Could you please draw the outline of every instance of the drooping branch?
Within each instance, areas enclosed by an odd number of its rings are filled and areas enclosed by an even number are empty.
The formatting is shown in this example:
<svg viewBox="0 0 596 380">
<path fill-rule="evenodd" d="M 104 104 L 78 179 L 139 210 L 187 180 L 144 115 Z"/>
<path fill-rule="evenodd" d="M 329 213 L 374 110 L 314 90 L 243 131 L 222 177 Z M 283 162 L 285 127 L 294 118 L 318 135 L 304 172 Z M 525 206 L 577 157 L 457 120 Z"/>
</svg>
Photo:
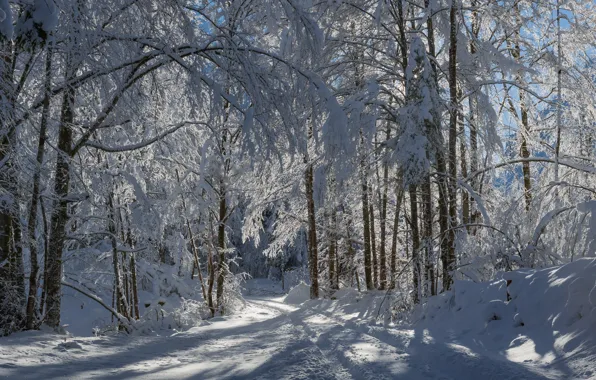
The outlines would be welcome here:
<svg viewBox="0 0 596 380">
<path fill-rule="evenodd" d="M 74 285 L 66 281 L 62 280 L 62 285 L 70 288 L 88 297 L 95 301 L 111 313 L 122 325 L 128 333 L 131 333 L 133 329 L 132 325 L 130 325 L 129 321 L 115 310 L 104 302 L 101 298 Z"/>
</svg>

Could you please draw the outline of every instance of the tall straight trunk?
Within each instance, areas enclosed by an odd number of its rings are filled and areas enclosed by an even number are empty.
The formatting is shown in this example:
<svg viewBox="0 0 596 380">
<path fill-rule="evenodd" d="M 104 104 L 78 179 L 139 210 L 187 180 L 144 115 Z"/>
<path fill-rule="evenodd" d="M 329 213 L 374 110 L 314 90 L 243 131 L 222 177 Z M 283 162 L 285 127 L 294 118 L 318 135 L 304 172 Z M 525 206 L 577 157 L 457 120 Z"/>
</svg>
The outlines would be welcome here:
<svg viewBox="0 0 596 380">
<path fill-rule="evenodd" d="M 389 168 L 387 162 L 383 162 L 383 181 L 382 185 L 383 191 L 380 201 L 381 201 L 380 210 L 380 248 L 379 252 L 380 270 L 379 276 L 380 282 L 380 290 L 385 290 L 387 287 L 387 269 L 386 246 L 386 236 L 388 193 L 388 176 Z M 387 125 L 386 134 L 386 140 L 389 140 L 391 135 L 389 125 Z"/>
<path fill-rule="evenodd" d="M 431 181 L 430 176 L 426 176 L 423 183 L 421 184 L 422 208 L 422 213 L 423 217 L 422 224 L 422 246 L 424 254 L 424 261 L 425 265 L 424 276 L 424 291 L 425 295 L 436 295 L 435 284 L 435 274 L 433 258 L 433 221 L 432 204 Z"/>
<path fill-rule="evenodd" d="M 369 202 L 369 208 L 370 230 L 371 250 L 373 270 L 373 279 L 374 287 L 377 288 L 378 286 L 378 276 L 379 272 L 378 261 L 376 246 L 375 220 L 374 215 L 374 209 L 373 205 L 372 196 Z"/>
<path fill-rule="evenodd" d="M 364 253 L 365 279 L 367 290 L 371 290 L 374 289 L 374 284 L 372 263 L 371 256 L 371 246 L 370 225 L 369 212 L 368 185 L 366 175 L 366 170 L 364 158 L 361 158 L 361 173 L 362 191 L 361 195 L 362 199 L 363 226 L 364 242 Z"/>
<path fill-rule="evenodd" d="M 305 173 L 305 186 L 307 202 L 308 224 L 308 233 L 309 271 L 311 284 L 310 289 L 310 298 L 315 299 L 319 297 L 318 266 L 318 245 L 316 229 L 316 217 L 314 197 L 314 170 L 313 165 L 307 152 L 305 156 L 305 162 L 307 166 Z M 313 139 L 314 129 L 314 120 L 311 120 L 307 132 L 307 147 L 309 142 Z"/>
<path fill-rule="evenodd" d="M 328 259 L 329 263 L 329 283 L 331 289 L 338 289 L 338 275 L 337 250 L 337 214 L 336 216 L 337 211 L 335 207 L 336 206 L 332 206 L 330 219 L 331 219 L 330 223 L 331 227 L 329 233 L 329 255 Z"/>
<path fill-rule="evenodd" d="M 345 242 L 346 246 L 345 249 L 347 258 L 348 266 L 348 271 L 350 278 L 349 283 L 351 287 L 354 285 L 355 276 L 358 284 L 358 289 L 360 292 L 360 286 L 359 282 L 358 275 L 356 260 L 356 254 L 351 237 L 351 233 L 352 217 L 353 216 L 349 215 L 346 224 L 346 237 Z"/>
<path fill-rule="evenodd" d="M 311 283 L 310 290 L 310 295 L 311 299 L 319 298 L 318 269 L 318 253 L 316 227 L 316 218 L 314 200 L 314 172 L 312 164 L 309 164 L 307 168 L 305 176 L 307 201 L 308 219 L 308 235 L 309 257 L 309 271 Z"/>
<path fill-rule="evenodd" d="M 114 288 L 115 308 L 121 315 L 128 316 L 128 309 L 126 301 L 126 294 L 124 286 L 124 281 L 120 263 L 118 258 L 119 254 L 116 237 L 117 233 L 116 208 L 114 202 L 114 196 L 111 191 L 108 200 L 108 230 L 110 233 L 110 238 L 112 249 L 112 261 L 114 276 Z"/>
<path fill-rule="evenodd" d="M 525 102 L 525 96 L 521 88 L 519 91 L 522 126 L 520 148 L 520 153 L 522 158 L 529 158 L 530 156 L 527 139 L 530 133 L 530 129 L 528 119 L 528 111 Z M 530 211 L 532 200 L 532 188 L 531 181 L 530 162 L 523 162 L 522 167 L 524 187 L 524 194 L 526 211 Z"/>
<path fill-rule="evenodd" d="M 391 273 L 390 288 L 393 289 L 395 288 L 395 278 L 397 271 L 397 242 L 400 212 L 404 193 L 404 188 L 400 184 L 396 191 L 396 203 L 395 208 L 393 225 L 392 232 L 392 241 L 390 259 Z"/>
<path fill-rule="evenodd" d="M 221 313 L 224 314 L 223 305 L 224 279 L 227 273 L 227 264 L 225 261 L 225 223 L 227 211 L 226 194 L 226 189 L 222 179 L 220 183 L 219 206 L 218 240 L 218 254 L 219 252 L 218 265 L 217 291 L 216 295 L 217 299 L 217 306 Z"/>
<path fill-rule="evenodd" d="M 444 152 L 441 124 L 439 113 L 435 113 L 433 123 L 436 130 L 435 134 L 441 143 L 439 145 L 435 151 L 435 155 L 437 170 L 440 173 L 437 182 L 439 194 L 438 200 L 440 240 L 440 255 L 443 268 L 445 268 L 450 254 L 451 241 L 448 239 L 449 229 L 449 207 L 448 190 L 447 167 Z M 427 31 L 429 55 L 436 59 L 436 53 L 433 16 L 427 18 Z M 438 74 L 434 58 L 431 62 L 434 79 L 438 86 Z M 425 7 L 430 14 L 432 14 L 430 7 L 430 0 L 425 0 Z M 435 293 L 437 292 L 436 279 L 435 273 Z"/>
<path fill-rule="evenodd" d="M 33 178 L 33 184 L 30 209 L 27 230 L 28 242 L 30 253 L 30 261 L 31 269 L 29 279 L 29 292 L 26 309 L 26 328 L 33 329 L 36 323 L 36 318 L 35 309 L 37 297 L 39 264 L 38 263 L 38 245 L 36 239 L 36 231 L 38 207 L 40 195 L 40 186 L 41 170 L 43 163 L 45 151 L 46 133 L 50 109 L 50 103 L 52 50 L 51 47 L 47 49 L 45 67 L 44 97 L 41 118 L 37 153 L 36 160 L 36 166 Z"/>
<path fill-rule="evenodd" d="M 471 94 L 469 97 L 469 110 L 470 156 L 470 171 L 474 174 L 478 169 L 478 134 L 477 117 L 478 111 L 477 107 L 478 103 L 476 94 Z M 476 54 L 477 50 L 476 46 L 479 33 L 478 11 L 474 9 L 478 6 L 478 0 L 472 0 L 471 5 L 473 9 L 471 19 L 471 29 L 472 37 L 470 43 L 470 53 L 473 58 Z M 479 218 L 479 212 L 475 209 L 474 202 L 475 202 L 473 197 L 469 199 L 470 207 L 470 223 L 473 224 L 477 223 Z M 474 177 L 470 184 L 471 188 L 475 191 L 479 190 L 476 177 Z M 476 230 L 475 227 L 471 227 L 471 232 L 474 234 Z"/>
<path fill-rule="evenodd" d="M 130 253 L 130 277 L 132 284 L 132 298 L 134 315 L 135 319 L 139 319 L 141 317 L 139 313 L 139 290 L 137 286 L 137 264 L 134 251 Z"/>
<path fill-rule="evenodd" d="M 520 87 L 518 90 L 519 94 L 520 114 L 522 124 L 522 128 L 519 132 L 520 138 L 520 154 L 522 158 L 529 158 L 530 154 L 527 141 L 530 132 L 530 128 L 528 118 L 528 110 L 526 105 L 525 94 L 523 90 Z M 528 212 L 531 206 L 532 198 L 532 191 L 530 165 L 529 162 L 522 162 L 522 168 L 524 187 L 525 208 Z M 522 21 L 521 12 L 518 5 L 516 5 L 515 9 L 518 26 L 514 33 L 514 47 L 512 50 L 512 55 L 516 62 L 521 64 L 521 49 L 520 45 L 521 35 L 521 29 Z M 524 84 L 524 80 L 521 74 L 518 74 L 516 78 L 517 82 L 523 85 Z"/>
<path fill-rule="evenodd" d="M 413 278 L 413 302 L 416 304 L 420 302 L 420 274 L 421 265 L 419 257 L 420 238 L 419 231 L 418 213 L 417 194 L 417 186 L 413 184 L 409 185 L 410 209 L 410 226 L 412 233 L 412 256 Z"/>
<path fill-rule="evenodd" d="M 135 252 L 130 252 L 130 261 L 129 265 L 130 269 L 130 273 L 132 302 L 133 302 L 131 316 L 136 319 L 140 319 L 139 306 L 138 289 L 137 282 L 136 263 Z M 130 226 L 130 220 L 127 213 L 126 215 L 127 229 L 127 236 L 126 240 L 129 247 L 134 249 L 135 244 L 132 236 L 132 232 Z"/>
<path fill-rule="evenodd" d="M 212 221 L 210 221 L 210 239 L 208 239 L 208 278 L 207 299 L 207 303 L 209 308 L 211 312 L 212 318 L 215 314 L 215 308 L 213 300 L 213 288 L 215 280 L 215 272 L 213 256 L 213 246 L 214 234 L 213 230 Z"/>
<path fill-rule="evenodd" d="M 457 200 L 456 196 L 457 166 L 457 132 L 458 110 L 457 81 L 457 34 L 458 30 L 457 17 L 457 2 L 453 0 L 450 8 L 449 65 L 449 84 L 450 106 L 448 153 L 449 178 L 448 180 L 449 228 L 446 238 L 449 244 L 446 256 L 443 265 L 443 290 L 449 290 L 453 282 L 453 271 L 455 268 L 455 233 L 454 228 L 457 223 Z"/>
<path fill-rule="evenodd" d="M 555 166 L 554 181 L 559 182 L 559 161 L 561 141 L 562 115 L 562 63 L 562 48 L 561 33 L 562 35 L 561 26 L 561 13 L 560 0 L 556 0 L 557 33 L 557 110 L 556 131 L 555 154 Z M 555 187 L 555 192 L 558 192 L 558 187 Z"/>
<path fill-rule="evenodd" d="M 75 89 L 70 86 L 64 93 L 63 97 L 57 149 L 58 148 L 55 173 L 54 190 L 55 201 L 51 217 L 50 228 L 49 256 L 46 257 L 48 269 L 47 275 L 45 279 L 47 292 L 46 297 L 46 310 L 47 314 L 46 325 L 57 329 L 60 325 L 62 265 L 62 255 L 66 234 L 66 224 L 68 220 L 67 199 L 70 181 L 70 164 L 72 141 L 72 133 L 71 126 L 74 121 L 74 107 Z M 72 76 L 72 69 L 67 67 L 68 79 Z"/>
<path fill-rule="evenodd" d="M 464 121 L 462 112 L 458 113 L 459 136 L 460 162 L 461 177 L 466 178 L 468 174 L 467 160 L 466 157 L 467 150 L 466 135 Z M 468 193 L 465 189 L 462 189 L 461 194 L 462 216 L 462 222 L 467 226 L 470 222 L 470 202 L 469 204 L 470 197 Z M 460 87 L 458 90 L 458 97 L 461 102 L 462 95 L 462 91 Z"/>
<path fill-rule="evenodd" d="M 42 315 L 44 314 L 47 290 L 47 284 L 46 279 L 48 276 L 48 270 L 47 259 L 49 256 L 49 226 L 47 214 L 45 209 L 45 205 L 42 198 L 39 203 L 41 212 L 44 231 L 43 235 L 44 247 L 44 266 L 43 273 L 42 292 L 40 300 L 39 309 L 39 314 Z"/>
</svg>

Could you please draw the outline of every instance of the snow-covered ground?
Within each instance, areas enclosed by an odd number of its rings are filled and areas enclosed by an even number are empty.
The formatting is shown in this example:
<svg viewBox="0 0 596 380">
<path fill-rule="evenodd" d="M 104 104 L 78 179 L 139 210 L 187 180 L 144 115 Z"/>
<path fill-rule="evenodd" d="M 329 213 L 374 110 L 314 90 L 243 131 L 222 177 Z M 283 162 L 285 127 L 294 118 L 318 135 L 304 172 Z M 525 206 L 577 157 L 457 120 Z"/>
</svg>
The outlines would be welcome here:
<svg viewBox="0 0 596 380">
<path fill-rule="evenodd" d="M 338 292 L 333 300 L 307 301 L 300 304 L 299 297 L 307 297 L 302 286 L 291 291 L 286 302 L 277 288 L 266 281 L 252 283 L 246 309 L 238 315 L 214 318 L 185 332 L 166 333 L 162 336 L 106 337 L 66 337 L 44 332 L 26 332 L 0 339 L 0 377 L 15 379 L 314 379 L 554 379 L 592 378 L 596 375 L 596 350 L 593 345 L 594 317 L 591 297 L 596 275 L 596 261 L 584 260 L 563 267 L 535 272 L 517 272 L 509 275 L 510 287 L 503 280 L 487 284 L 458 284 L 453 298 L 447 295 L 433 298 L 414 315 L 415 321 L 407 325 L 394 326 L 376 318 L 385 294 L 376 291 L 363 295 L 349 289 Z M 503 300 L 509 290 L 511 301 Z"/>
</svg>

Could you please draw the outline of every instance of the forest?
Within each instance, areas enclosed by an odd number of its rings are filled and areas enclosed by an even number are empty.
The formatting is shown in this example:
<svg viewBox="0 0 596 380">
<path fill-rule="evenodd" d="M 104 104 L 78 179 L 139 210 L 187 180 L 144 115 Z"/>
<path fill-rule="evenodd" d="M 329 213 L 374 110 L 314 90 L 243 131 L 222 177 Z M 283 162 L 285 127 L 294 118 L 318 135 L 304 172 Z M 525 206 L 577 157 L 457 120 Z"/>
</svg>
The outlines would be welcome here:
<svg viewBox="0 0 596 380">
<path fill-rule="evenodd" d="M 243 314 L 247 285 L 264 278 L 287 291 L 294 286 L 308 287 L 308 299 L 334 300 L 339 289 L 383 296 L 392 323 L 450 293 L 462 281 L 480 284 L 507 277 L 507 273 L 539 273 L 544 268 L 573 264 L 596 254 L 596 2 L 583 0 L 0 0 L 0 337 L 27 330 L 65 332 L 64 315 L 89 318 L 64 307 L 73 294 L 107 313 L 106 322 L 93 327 L 96 333 L 114 335 L 157 330 L 155 316 L 171 314 L 177 329 L 188 328 L 196 321 Z"/>
</svg>

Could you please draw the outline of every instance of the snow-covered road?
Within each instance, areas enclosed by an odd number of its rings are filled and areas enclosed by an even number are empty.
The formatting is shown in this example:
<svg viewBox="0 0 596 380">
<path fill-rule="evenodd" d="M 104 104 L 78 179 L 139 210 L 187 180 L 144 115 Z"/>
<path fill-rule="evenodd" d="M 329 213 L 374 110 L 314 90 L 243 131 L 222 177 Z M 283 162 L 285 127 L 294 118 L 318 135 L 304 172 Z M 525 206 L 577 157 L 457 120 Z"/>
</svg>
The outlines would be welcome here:
<svg viewBox="0 0 596 380">
<path fill-rule="evenodd" d="M 400 330 L 359 324 L 313 308 L 289 306 L 274 297 L 251 297 L 243 315 L 212 319 L 209 324 L 170 336 L 154 337 L 86 338 L 64 338 L 38 332 L 20 334 L 0 340 L 0 377 L 15 379 L 293 379 L 547 379 L 567 378 L 564 373 L 545 369 L 531 363 L 518 363 L 506 360 L 505 355 L 492 352 L 481 352 L 453 341 L 433 339 L 426 330 Z"/>
</svg>

